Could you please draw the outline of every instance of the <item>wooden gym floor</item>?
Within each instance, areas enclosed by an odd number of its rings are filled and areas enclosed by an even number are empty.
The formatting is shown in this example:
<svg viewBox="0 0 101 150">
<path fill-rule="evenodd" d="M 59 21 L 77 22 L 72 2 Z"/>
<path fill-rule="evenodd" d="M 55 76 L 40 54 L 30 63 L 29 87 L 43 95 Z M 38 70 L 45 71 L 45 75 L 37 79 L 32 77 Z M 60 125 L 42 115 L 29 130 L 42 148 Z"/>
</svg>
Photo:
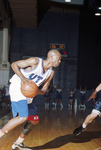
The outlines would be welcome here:
<svg viewBox="0 0 101 150">
<path fill-rule="evenodd" d="M 85 110 L 74 109 L 72 110 L 65 107 L 63 107 L 62 111 L 58 106 L 56 110 L 52 107 L 46 110 L 44 106 L 38 106 L 38 113 L 40 118 L 40 122 L 36 127 L 35 125 L 33 129 L 31 132 L 28 136 L 24 141 L 24 143 L 25 145 L 30 147 L 34 149 L 32 150 L 101 150 L 101 118 L 96 118 L 92 123 L 88 125 L 87 130 L 82 133 L 78 136 L 76 138 L 72 133 L 75 128 L 80 126 L 84 120 L 87 115 L 91 112 L 91 109 L 86 108 Z M 7 134 L 3 136 L 0 140 L 0 150 L 11 150 L 11 147 L 13 143 L 19 136 L 24 124 L 17 127 L 11 131 Z M 9 113 L 8 114 L 1 118 L 0 121 L 0 128 L 9 121 L 10 117 L 11 119 L 13 114 Z"/>
</svg>

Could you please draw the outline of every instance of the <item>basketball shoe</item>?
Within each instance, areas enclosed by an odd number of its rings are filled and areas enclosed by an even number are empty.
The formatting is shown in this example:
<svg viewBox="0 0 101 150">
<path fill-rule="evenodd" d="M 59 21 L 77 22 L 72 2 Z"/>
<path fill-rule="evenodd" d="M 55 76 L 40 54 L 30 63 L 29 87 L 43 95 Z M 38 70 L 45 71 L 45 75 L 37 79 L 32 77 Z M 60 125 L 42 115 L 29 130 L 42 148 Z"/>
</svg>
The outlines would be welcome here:
<svg viewBox="0 0 101 150">
<path fill-rule="evenodd" d="M 15 142 L 12 146 L 12 150 L 34 150 L 32 148 L 26 147 L 23 143 L 17 144 Z"/>
<path fill-rule="evenodd" d="M 73 131 L 73 134 L 77 136 L 87 128 L 83 128 L 81 124 L 81 126 L 77 128 Z"/>
</svg>

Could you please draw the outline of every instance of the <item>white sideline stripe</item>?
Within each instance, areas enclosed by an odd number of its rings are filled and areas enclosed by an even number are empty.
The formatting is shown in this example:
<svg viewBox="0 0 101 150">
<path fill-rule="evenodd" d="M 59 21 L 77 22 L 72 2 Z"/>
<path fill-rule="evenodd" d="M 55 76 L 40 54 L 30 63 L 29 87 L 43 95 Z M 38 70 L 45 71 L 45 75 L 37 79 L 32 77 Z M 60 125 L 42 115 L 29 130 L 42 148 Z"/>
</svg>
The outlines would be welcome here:
<svg viewBox="0 0 101 150">
<path fill-rule="evenodd" d="M 99 148 L 93 150 L 100 150 L 101 148 L 100 146 Z"/>
</svg>

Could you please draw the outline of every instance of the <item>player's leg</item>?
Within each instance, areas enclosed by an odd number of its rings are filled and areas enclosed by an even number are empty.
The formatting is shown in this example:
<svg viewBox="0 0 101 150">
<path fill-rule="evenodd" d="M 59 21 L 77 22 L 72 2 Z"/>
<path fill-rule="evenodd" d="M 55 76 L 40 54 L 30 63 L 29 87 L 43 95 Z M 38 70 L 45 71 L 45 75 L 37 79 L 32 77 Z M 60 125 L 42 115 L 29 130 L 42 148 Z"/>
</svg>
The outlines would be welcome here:
<svg viewBox="0 0 101 150">
<path fill-rule="evenodd" d="M 4 135 L 6 133 L 7 133 L 14 128 L 19 125 L 26 121 L 28 117 L 28 108 L 27 101 L 26 100 L 22 100 L 18 102 L 12 102 L 12 109 L 13 117 L 15 118 L 12 119 L 3 127 L 2 128 L 0 131 L 0 137 Z"/>
<path fill-rule="evenodd" d="M 98 115 L 99 114 L 91 113 L 92 114 L 88 115 L 82 125 L 75 129 L 73 133 L 73 134 L 77 136 L 86 129 L 86 126 L 94 120 Z"/>
<path fill-rule="evenodd" d="M 9 132 L 11 130 L 17 126 L 21 124 L 27 120 L 27 117 L 20 117 L 18 116 L 14 118 L 9 121 L 1 130 L 1 132 L 5 133 L 4 134 Z M 0 135 L 0 137 L 1 137 L 1 136 Z"/>
<path fill-rule="evenodd" d="M 86 118 L 82 126 L 84 127 L 82 128 L 86 128 L 86 126 L 92 122 L 98 115 L 96 112 L 95 114 L 92 110 L 92 113 L 86 117 Z"/>
<path fill-rule="evenodd" d="M 33 127 L 39 123 L 39 119 L 37 120 L 38 119 L 32 121 L 31 119 L 30 121 L 28 120 L 24 126 L 22 131 L 20 137 L 24 139 L 28 134 L 32 131 Z M 18 140 L 15 142 L 18 143 Z M 36 116 L 35 115 L 35 117 L 36 117 Z M 38 116 L 38 118 L 39 118 L 39 117 Z M 23 141 L 22 140 L 22 142 L 23 142 Z"/>
<path fill-rule="evenodd" d="M 80 127 L 75 129 L 73 133 L 74 135 L 78 136 L 81 132 L 85 130 L 87 125 L 93 121 L 99 114 L 100 116 L 101 111 L 100 113 L 101 109 L 101 100 L 99 99 L 95 105 L 94 109 L 93 109 L 91 114 L 87 116 L 83 123 Z"/>
<path fill-rule="evenodd" d="M 32 150 L 32 148 L 30 148 L 24 145 L 23 142 L 26 137 L 32 130 L 35 124 L 36 126 L 39 122 L 39 117 L 37 113 L 37 109 L 34 103 L 34 99 L 32 103 L 28 105 L 29 114 L 28 119 L 25 125 L 24 126 L 22 131 L 20 135 L 16 141 L 12 146 L 12 149 L 15 150 L 18 148 L 19 149 L 23 149 L 26 150 L 24 149 L 28 150 Z"/>
<path fill-rule="evenodd" d="M 99 115 L 100 115 L 101 107 L 101 99 L 99 99 L 96 103 L 94 107 L 94 109 L 93 109 L 91 114 L 87 116 L 83 124 L 83 127 L 85 127 L 90 123 Z"/>
<path fill-rule="evenodd" d="M 28 150 L 32 150 L 32 148 L 25 146 L 23 142 L 24 140 L 32 130 L 35 124 L 36 126 L 39 122 L 39 120 L 37 121 L 30 121 L 28 120 L 24 126 L 22 131 L 20 135 L 16 141 L 16 143 L 15 141 L 13 145 L 12 146 L 12 150 L 16 150 L 18 148 L 24 150 L 22 149 L 26 150 L 24 149 Z M 35 115 L 35 117 L 36 117 L 36 116 Z"/>
</svg>

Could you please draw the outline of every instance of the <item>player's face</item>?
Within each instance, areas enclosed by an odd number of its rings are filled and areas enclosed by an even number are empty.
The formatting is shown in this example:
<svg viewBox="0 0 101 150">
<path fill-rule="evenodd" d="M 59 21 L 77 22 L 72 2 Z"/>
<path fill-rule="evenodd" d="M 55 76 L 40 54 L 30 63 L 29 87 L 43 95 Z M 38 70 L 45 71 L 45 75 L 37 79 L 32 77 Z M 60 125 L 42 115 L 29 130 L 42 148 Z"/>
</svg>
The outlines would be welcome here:
<svg viewBox="0 0 101 150">
<path fill-rule="evenodd" d="M 53 58 L 52 63 L 53 61 L 53 67 L 55 67 L 59 66 L 59 65 L 61 62 L 61 56 L 59 55 L 54 55 Z"/>
</svg>

